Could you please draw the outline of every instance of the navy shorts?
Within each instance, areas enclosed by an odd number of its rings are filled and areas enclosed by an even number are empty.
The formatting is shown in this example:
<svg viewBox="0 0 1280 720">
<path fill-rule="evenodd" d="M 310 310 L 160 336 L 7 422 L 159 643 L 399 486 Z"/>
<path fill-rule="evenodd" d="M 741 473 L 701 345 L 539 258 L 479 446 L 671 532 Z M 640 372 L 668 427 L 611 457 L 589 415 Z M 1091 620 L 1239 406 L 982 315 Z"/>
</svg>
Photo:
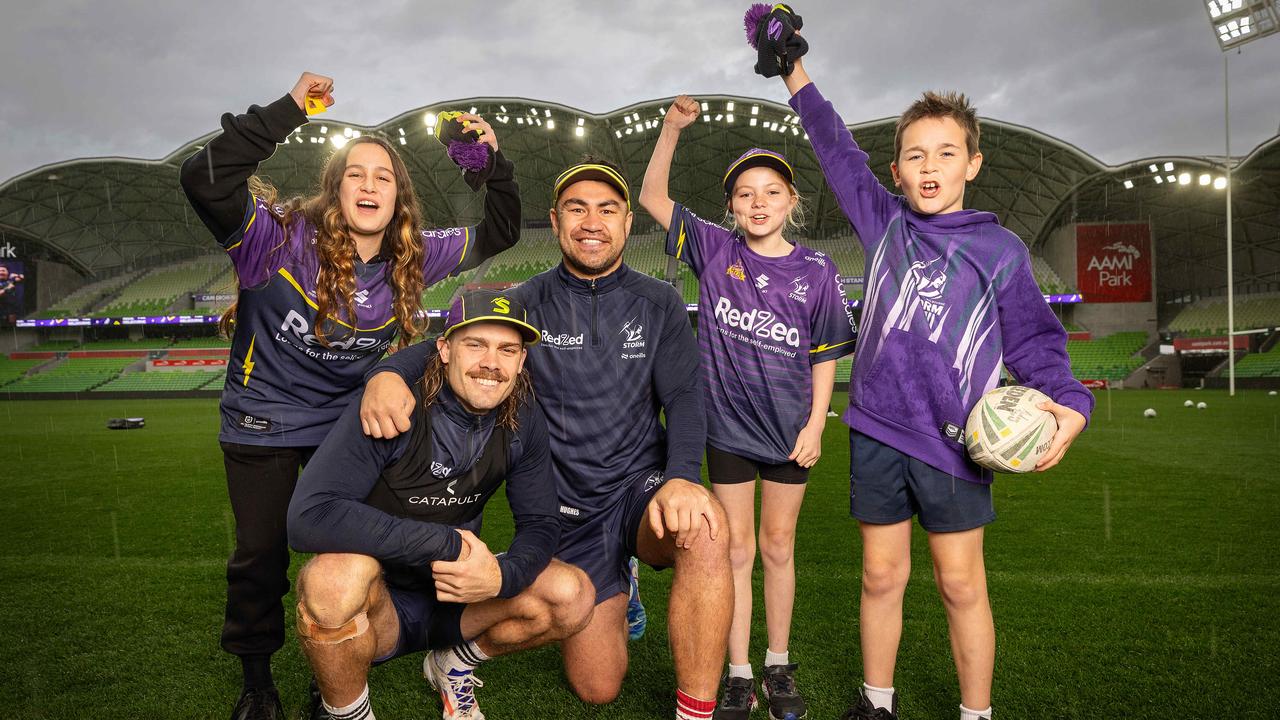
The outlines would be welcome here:
<svg viewBox="0 0 1280 720">
<path fill-rule="evenodd" d="M 995 518 L 990 485 L 968 482 L 948 474 L 857 431 L 850 431 L 850 512 L 855 519 L 872 524 L 894 524 L 918 515 L 921 527 L 930 532 L 955 532 L 973 529 L 991 523 Z"/>
<path fill-rule="evenodd" d="M 595 513 L 580 523 L 570 521 L 563 517 L 560 543 L 555 557 L 564 562 L 577 566 L 588 575 L 596 588 L 596 605 L 629 589 L 629 559 L 636 554 L 636 538 L 641 523 L 646 521 L 647 507 L 651 499 L 666 481 L 661 470 L 646 470 L 631 475 L 624 490 L 610 507 Z"/>
<path fill-rule="evenodd" d="M 777 464 L 766 463 L 748 458 L 720 449 L 708 444 L 706 449 L 708 477 L 712 484 L 738 484 L 754 481 L 758 475 L 760 479 L 785 484 L 806 484 L 810 469 L 801 467 L 794 461 Z"/>
<path fill-rule="evenodd" d="M 466 604 L 438 601 L 434 589 L 412 589 L 387 583 L 387 588 L 399 622 L 399 635 L 395 649 L 385 656 L 373 660 L 374 664 L 379 664 L 404 655 L 420 651 L 452 648 L 465 642 L 459 625 Z"/>
</svg>

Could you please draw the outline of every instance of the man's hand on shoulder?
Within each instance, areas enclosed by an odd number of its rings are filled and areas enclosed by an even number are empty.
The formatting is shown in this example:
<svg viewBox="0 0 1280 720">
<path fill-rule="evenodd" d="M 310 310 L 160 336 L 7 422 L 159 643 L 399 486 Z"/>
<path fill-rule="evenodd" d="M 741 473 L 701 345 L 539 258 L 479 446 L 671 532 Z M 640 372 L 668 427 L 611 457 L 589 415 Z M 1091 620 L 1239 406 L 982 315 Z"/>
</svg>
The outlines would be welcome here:
<svg viewBox="0 0 1280 720">
<path fill-rule="evenodd" d="M 394 438 L 410 429 L 410 416 L 416 405 L 416 401 L 409 387 L 397 373 L 388 371 L 377 373 L 368 381 L 360 405 L 360 419 L 363 432 L 370 437 L 388 439 Z"/>
</svg>

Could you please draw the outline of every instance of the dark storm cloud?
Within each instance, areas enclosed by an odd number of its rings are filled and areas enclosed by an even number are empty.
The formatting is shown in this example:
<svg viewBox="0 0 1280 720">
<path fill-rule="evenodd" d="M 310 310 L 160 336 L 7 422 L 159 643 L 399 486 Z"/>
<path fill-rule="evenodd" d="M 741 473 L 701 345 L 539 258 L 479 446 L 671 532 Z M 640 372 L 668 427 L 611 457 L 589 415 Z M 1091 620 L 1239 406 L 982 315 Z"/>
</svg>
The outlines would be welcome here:
<svg viewBox="0 0 1280 720">
<path fill-rule="evenodd" d="M 184 142 L 216 128 L 218 114 L 284 94 L 303 69 L 335 76 L 339 103 L 330 117 L 360 124 L 376 123 L 428 102 L 478 95 L 517 96 L 560 102 L 596 113 L 679 92 L 740 94 L 785 101 L 782 83 L 751 75 L 752 53 L 744 44 L 740 21 L 746 2 L 608 2 L 390 3 L 225 3 L 59 2 L 8 9 L 0 40 L 0 66 L 5 68 L 0 106 L 0 179 L 46 163 L 87 156 L 161 157 Z M 1045 1 L 1032 3 L 864 2 L 813 0 L 799 5 L 813 50 L 807 65 L 850 123 L 896 115 L 924 88 L 956 88 L 971 94 L 982 115 L 1028 126 L 1075 144 L 1107 163 L 1155 155 L 1223 153 L 1222 60 L 1199 0 Z M 1280 67 L 1280 37 L 1270 37 L 1231 57 L 1233 150 L 1240 155 L 1277 132 L 1280 112 L 1275 68 Z"/>
</svg>

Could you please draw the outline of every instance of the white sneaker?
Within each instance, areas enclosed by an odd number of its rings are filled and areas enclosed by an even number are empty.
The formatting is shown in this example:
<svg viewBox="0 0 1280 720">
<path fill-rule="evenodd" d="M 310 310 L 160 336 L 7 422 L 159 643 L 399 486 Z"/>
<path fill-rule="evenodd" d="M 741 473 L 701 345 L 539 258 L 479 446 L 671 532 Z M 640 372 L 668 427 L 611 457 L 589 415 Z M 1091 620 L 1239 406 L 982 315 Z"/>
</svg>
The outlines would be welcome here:
<svg viewBox="0 0 1280 720">
<path fill-rule="evenodd" d="M 479 709 L 474 692 L 475 687 L 483 687 L 483 682 L 475 676 L 473 669 L 458 669 L 446 670 L 443 661 L 448 651 L 430 651 L 424 656 L 423 667 L 424 677 L 440 695 L 443 707 L 442 720 L 484 720 L 485 716 Z"/>
</svg>

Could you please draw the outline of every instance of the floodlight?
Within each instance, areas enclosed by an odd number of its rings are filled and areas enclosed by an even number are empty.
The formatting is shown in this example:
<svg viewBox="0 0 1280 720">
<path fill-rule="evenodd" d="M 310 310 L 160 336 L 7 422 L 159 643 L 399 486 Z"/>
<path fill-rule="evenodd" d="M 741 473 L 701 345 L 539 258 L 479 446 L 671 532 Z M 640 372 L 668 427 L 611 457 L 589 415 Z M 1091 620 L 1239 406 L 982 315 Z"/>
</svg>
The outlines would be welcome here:
<svg viewBox="0 0 1280 720">
<path fill-rule="evenodd" d="M 1211 182 L 1211 176 L 1206 173 L 1201 173 L 1198 178 L 1198 184 L 1202 186 L 1208 186 Z"/>
<path fill-rule="evenodd" d="M 548 119 L 546 122 L 546 129 L 551 130 L 555 128 L 555 123 L 554 119 Z"/>
<path fill-rule="evenodd" d="M 1214 179 L 1213 184 L 1214 189 L 1221 190 L 1227 187 L 1227 182 L 1225 177 L 1220 176 Z"/>
<path fill-rule="evenodd" d="M 1163 167 L 1164 171 L 1169 172 L 1173 170 L 1174 166 L 1172 162 L 1165 162 Z"/>
<path fill-rule="evenodd" d="M 575 127 L 575 137 L 584 137 L 584 127 Z"/>
<path fill-rule="evenodd" d="M 725 106 L 726 111 L 733 111 L 735 108 L 735 101 L 728 101 Z"/>
<path fill-rule="evenodd" d="M 1161 176 L 1157 175 L 1153 178 L 1156 184 L 1161 184 L 1163 183 L 1163 179 Z"/>
<path fill-rule="evenodd" d="M 1127 189 L 1131 189 L 1135 186 L 1132 180 L 1125 180 L 1124 183 L 1124 187 Z"/>
<path fill-rule="evenodd" d="M 1192 178 L 1190 172 L 1183 172 L 1178 175 L 1178 182 L 1182 185 L 1186 185 L 1190 184 Z"/>
</svg>

